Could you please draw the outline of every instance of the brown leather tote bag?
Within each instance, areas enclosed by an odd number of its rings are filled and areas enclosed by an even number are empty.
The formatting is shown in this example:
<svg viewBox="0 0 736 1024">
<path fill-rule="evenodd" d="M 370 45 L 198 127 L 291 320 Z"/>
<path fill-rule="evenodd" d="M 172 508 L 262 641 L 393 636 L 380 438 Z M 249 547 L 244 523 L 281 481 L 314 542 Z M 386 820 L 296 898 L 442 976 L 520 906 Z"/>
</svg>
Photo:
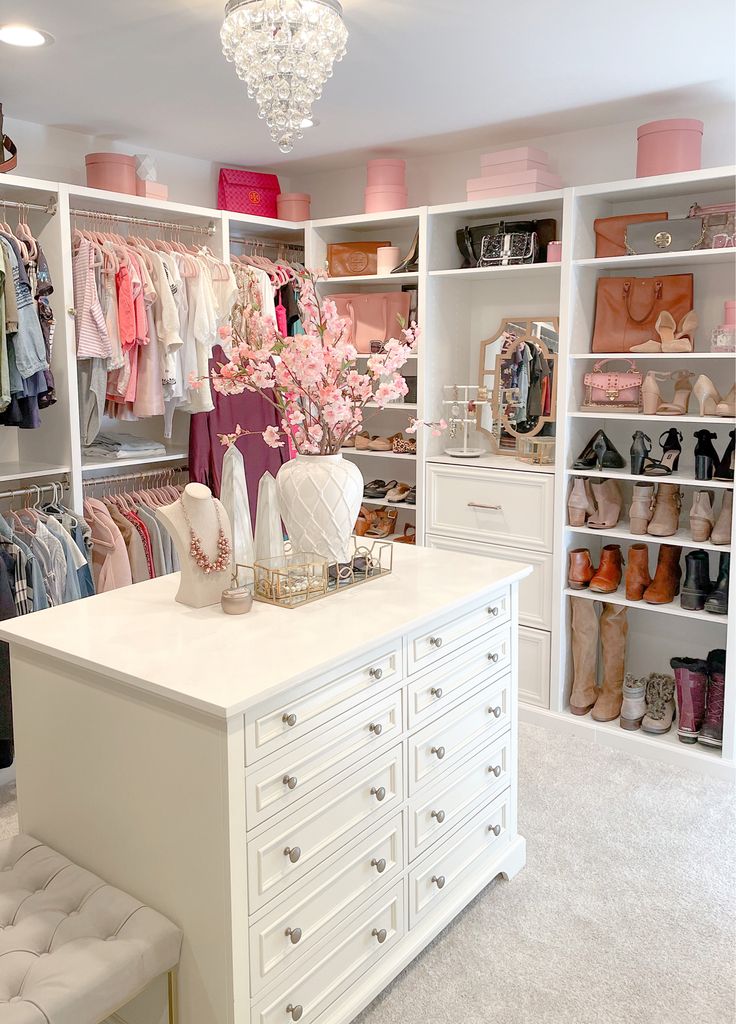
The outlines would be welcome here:
<svg viewBox="0 0 736 1024">
<path fill-rule="evenodd" d="M 0 173 L 11 171 L 17 166 L 17 149 L 12 140 L 3 131 L 3 117 L 2 104 L 0 104 Z M 10 157 L 5 160 L 5 153 L 6 149 L 10 153 Z"/>
<path fill-rule="evenodd" d="M 597 282 L 595 321 L 591 352 L 628 352 L 634 346 L 659 337 L 654 325 L 663 310 L 669 311 L 678 324 L 693 307 L 693 274 L 660 276 L 656 278 L 602 277 Z"/>
</svg>

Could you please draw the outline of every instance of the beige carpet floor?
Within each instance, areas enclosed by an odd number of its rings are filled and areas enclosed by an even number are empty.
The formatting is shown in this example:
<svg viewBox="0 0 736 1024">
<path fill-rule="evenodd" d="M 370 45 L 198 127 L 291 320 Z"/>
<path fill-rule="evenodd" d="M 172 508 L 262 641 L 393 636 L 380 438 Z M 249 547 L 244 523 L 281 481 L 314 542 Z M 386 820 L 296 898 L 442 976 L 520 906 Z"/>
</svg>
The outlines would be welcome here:
<svg viewBox="0 0 736 1024">
<path fill-rule="evenodd" d="M 687 1024 L 733 1024 L 736 1019 L 736 817 L 733 788 L 727 784 L 526 725 L 520 732 L 520 828 L 528 842 L 528 864 L 513 882 L 494 882 L 358 1017 L 359 1024 Z M 14 786 L 0 790 L 0 837 L 16 831 Z"/>
</svg>

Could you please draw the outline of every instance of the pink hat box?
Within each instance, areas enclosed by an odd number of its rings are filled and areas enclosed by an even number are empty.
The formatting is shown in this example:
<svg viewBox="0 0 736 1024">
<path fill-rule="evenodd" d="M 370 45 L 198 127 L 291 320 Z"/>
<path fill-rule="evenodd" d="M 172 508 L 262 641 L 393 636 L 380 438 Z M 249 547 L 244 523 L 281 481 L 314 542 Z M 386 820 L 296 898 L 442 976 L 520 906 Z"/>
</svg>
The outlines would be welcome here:
<svg viewBox="0 0 736 1024">
<path fill-rule="evenodd" d="M 367 186 L 365 190 L 365 213 L 388 212 L 406 208 L 408 204 L 408 193 L 406 187 L 378 186 Z"/>
<path fill-rule="evenodd" d="M 277 206 L 278 218 L 283 220 L 300 222 L 310 219 L 311 213 L 311 195 L 303 193 L 282 193 L 277 196 Z"/>
<path fill-rule="evenodd" d="M 92 153 L 85 156 L 87 187 L 133 195 L 137 195 L 137 185 L 136 162 L 135 157 L 116 153 Z"/>
<path fill-rule="evenodd" d="M 396 159 L 376 159 L 368 162 L 367 167 L 367 183 L 369 187 L 405 187 L 405 171 L 406 165 L 404 160 Z"/>
<path fill-rule="evenodd" d="M 475 190 L 468 190 L 467 195 L 468 202 L 475 202 L 485 199 L 493 199 L 502 197 L 540 193 L 545 192 L 550 190 L 551 186 L 536 184 L 516 183 L 518 184 Z"/>
<path fill-rule="evenodd" d="M 642 124 L 637 130 L 637 177 L 674 173 L 700 169 L 702 165 L 701 157 L 703 122 L 696 119 L 666 119 Z"/>
<path fill-rule="evenodd" d="M 501 150 L 481 155 L 481 165 L 484 170 L 489 169 L 487 173 L 495 173 L 495 165 L 524 160 L 535 162 L 539 164 L 547 165 L 549 161 L 547 153 L 534 147 L 520 147 L 513 149 Z"/>
<path fill-rule="evenodd" d="M 168 185 L 154 181 L 150 181 L 138 179 L 136 185 L 137 195 L 143 197 L 163 201 L 168 201 Z"/>
</svg>

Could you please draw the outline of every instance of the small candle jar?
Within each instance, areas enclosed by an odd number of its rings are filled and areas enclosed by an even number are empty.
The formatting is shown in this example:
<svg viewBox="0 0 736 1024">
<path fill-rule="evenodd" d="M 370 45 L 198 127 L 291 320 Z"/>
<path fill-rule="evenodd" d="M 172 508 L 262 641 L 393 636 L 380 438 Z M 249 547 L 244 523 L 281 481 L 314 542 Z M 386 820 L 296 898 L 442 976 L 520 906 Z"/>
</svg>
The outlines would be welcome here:
<svg viewBox="0 0 736 1024">
<path fill-rule="evenodd" d="M 547 263 L 556 263 L 561 261 L 562 255 L 562 241 L 552 241 L 548 243 L 547 250 Z"/>
<path fill-rule="evenodd" d="M 253 599 L 249 586 L 231 588 L 224 590 L 221 596 L 221 606 L 223 611 L 229 615 L 239 615 L 247 613 L 251 611 L 253 603 Z"/>
</svg>

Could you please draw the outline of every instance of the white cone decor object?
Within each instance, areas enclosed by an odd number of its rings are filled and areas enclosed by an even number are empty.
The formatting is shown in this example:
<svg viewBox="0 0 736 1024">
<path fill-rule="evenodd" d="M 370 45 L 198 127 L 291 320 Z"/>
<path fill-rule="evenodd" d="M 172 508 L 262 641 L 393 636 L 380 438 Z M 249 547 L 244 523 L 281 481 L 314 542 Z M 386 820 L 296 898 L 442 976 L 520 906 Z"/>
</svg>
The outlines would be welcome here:
<svg viewBox="0 0 736 1024">
<path fill-rule="evenodd" d="M 255 559 L 259 561 L 284 555 L 284 542 L 276 480 L 270 472 L 265 472 L 261 478 L 259 485 L 256 518 L 255 543 Z"/>
<path fill-rule="evenodd" d="M 327 558 L 330 562 L 346 563 L 350 556 L 351 538 L 363 497 L 363 479 L 358 467 L 338 453 L 334 455 L 298 455 L 279 469 L 276 481 L 282 517 L 295 552 L 313 552 Z"/>
</svg>

